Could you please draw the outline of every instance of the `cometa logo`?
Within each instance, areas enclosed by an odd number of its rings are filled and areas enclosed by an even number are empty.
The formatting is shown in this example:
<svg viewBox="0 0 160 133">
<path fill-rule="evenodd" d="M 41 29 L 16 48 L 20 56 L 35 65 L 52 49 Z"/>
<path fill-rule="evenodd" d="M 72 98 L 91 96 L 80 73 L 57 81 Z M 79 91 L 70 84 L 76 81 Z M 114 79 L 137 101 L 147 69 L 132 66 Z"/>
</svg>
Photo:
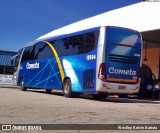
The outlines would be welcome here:
<svg viewBox="0 0 160 133">
<path fill-rule="evenodd" d="M 33 64 L 29 64 L 29 62 L 27 62 L 26 67 L 28 69 L 34 69 L 39 68 L 39 63 L 37 63 L 37 62 Z"/>
<path fill-rule="evenodd" d="M 109 70 L 110 75 L 111 74 L 115 74 L 128 75 L 135 76 L 136 75 L 136 71 L 134 71 L 131 69 L 129 70 L 117 69 L 113 67 L 110 67 Z"/>
</svg>

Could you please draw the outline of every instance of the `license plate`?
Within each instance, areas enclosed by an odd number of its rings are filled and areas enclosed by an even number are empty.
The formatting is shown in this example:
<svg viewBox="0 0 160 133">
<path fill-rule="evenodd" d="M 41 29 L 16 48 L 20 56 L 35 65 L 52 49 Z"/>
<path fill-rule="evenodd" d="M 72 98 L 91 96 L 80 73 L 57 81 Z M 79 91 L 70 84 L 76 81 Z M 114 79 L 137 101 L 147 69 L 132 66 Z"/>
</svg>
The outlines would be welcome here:
<svg viewBox="0 0 160 133">
<path fill-rule="evenodd" d="M 126 86 L 119 86 L 118 89 L 122 90 L 126 90 Z"/>
</svg>

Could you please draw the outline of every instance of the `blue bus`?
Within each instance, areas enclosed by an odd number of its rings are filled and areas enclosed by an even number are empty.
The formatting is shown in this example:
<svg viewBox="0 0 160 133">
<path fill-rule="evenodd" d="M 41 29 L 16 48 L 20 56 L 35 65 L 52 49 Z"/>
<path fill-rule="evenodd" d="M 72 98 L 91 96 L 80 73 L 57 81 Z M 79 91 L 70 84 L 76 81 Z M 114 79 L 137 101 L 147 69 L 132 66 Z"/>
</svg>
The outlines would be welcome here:
<svg viewBox="0 0 160 133">
<path fill-rule="evenodd" d="M 65 34 L 36 41 L 31 43 L 18 51 L 17 58 L 19 62 L 17 72 L 17 85 L 21 86 L 21 90 L 25 91 L 29 88 L 45 89 L 46 93 L 50 93 L 53 89 L 62 90 L 65 97 L 73 97 L 83 93 L 91 94 L 95 99 L 105 99 L 108 94 L 137 94 L 139 90 L 140 86 L 140 76 L 142 57 L 142 41 L 141 34 L 134 30 L 120 27 L 110 26 L 102 26 L 72 33 L 70 34 Z"/>
</svg>

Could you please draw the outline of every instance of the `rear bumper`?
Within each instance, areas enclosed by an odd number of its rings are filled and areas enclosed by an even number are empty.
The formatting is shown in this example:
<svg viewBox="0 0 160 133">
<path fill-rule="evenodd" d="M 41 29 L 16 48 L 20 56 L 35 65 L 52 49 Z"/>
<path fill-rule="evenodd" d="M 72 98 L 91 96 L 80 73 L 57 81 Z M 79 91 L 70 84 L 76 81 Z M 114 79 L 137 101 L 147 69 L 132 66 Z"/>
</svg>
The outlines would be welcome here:
<svg viewBox="0 0 160 133">
<path fill-rule="evenodd" d="M 97 79 L 97 82 L 96 91 L 101 93 L 116 94 L 137 94 L 139 92 L 140 84 L 141 83 L 135 84 L 127 84 L 113 83 L 105 82 L 99 79 Z"/>
</svg>

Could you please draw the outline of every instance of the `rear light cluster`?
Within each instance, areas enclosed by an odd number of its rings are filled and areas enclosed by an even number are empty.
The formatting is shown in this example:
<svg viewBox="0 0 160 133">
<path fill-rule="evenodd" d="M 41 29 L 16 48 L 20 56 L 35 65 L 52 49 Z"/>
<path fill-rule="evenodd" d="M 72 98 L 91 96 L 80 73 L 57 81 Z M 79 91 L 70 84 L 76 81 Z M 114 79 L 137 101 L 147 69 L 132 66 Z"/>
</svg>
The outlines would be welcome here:
<svg viewBox="0 0 160 133">
<path fill-rule="evenodd" d="M 98 78 L 104 81 L 107 81 L 106 74 L 105 63 L 101 63 L 99 69 Z"/>
<path fill-rule="evenodd" d="M 98 77 L 100 79 L 104 81 L 107 81 L 106 72 L 106 70 L 105 63 L 101 63 L 99 68 Z M 137 79 L 136 83 L 139 83 L 140 81 L 140 79 L 142 75 L 142 67 L 140 67 Z"/>
</svg>

